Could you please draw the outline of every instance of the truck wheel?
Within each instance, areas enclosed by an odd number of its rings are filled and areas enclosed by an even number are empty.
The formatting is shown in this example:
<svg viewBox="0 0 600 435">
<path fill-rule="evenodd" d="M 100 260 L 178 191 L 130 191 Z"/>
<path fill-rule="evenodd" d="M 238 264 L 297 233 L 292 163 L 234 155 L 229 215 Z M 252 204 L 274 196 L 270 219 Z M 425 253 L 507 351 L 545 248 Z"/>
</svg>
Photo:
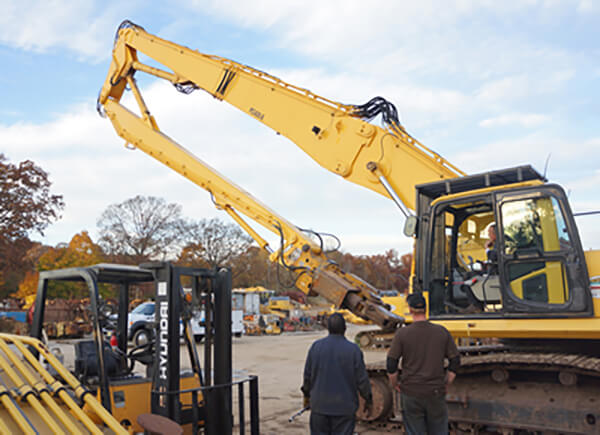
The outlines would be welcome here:
<svg viewBox="0 0 600 435">
<path fill-rule="evenodd" d="M 144 328 L 139 328 L 135 333 L 132 340 L 135 346 L 140 346 L 146 344 L 150 341 L 151 335 L 150 337 L 150 333 L 148 330 Z"/>
<path fill-rule="evenodd" d="M 201 343 L 204 339 L 204 335 L 202 334 L 197 334 L 199 335 L 195 335 L 194 338 L 196 343 Z"/>
</svg>

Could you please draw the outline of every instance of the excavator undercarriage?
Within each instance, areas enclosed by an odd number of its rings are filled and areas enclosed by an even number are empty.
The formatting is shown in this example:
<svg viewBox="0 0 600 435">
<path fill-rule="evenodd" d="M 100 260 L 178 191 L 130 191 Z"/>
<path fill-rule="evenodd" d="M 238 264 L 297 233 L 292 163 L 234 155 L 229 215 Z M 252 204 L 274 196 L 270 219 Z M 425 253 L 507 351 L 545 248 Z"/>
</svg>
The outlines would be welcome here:
<svg viewBox="0 0 600 435">
<path fill-rule="evenodd" d="M 590 350 L 599 348 L 597 341 L 579 342 L 582 353 L 566 353 L 566 349 L 557 342 L 540 344 L 510 342 L 493 345 L 460 346 L 461 364 L 455 381 L 449 388 L 446 395 L 451 428 L 458 434 L 488 433 L 515 434 L 532 433 L 589 434 L 600 433 L 600 414 L 598 410 L 598 389 L 600 385 L 600 358 L 592 352 L 584 352 L 583 347 Z M 389 386 L 383 362 L 367 365 L 371 380 L 374 398 L 374 412 L 369 416 L 361 416 L 365 425 L 378 430 L 395 430 L 402 425 L 402 413 L 399 394 Z"/>
</svg>

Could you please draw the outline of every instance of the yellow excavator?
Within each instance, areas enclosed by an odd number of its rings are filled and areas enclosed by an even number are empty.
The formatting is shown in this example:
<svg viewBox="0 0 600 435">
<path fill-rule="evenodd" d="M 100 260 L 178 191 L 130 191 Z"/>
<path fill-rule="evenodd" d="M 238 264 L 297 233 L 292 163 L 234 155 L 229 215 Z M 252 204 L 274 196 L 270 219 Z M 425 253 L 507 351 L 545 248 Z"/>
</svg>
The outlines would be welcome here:
<svg viewBox="0 0 600 435">
<path fill-rule="evenodd" d="M 421 292 L 427 297 L 429 320 L 443 325 L 457 338 L 469 339 L 470 345 L 461 347 L 462 364 L 457 381 L 447 394 L 451 427 L 459 433 L 512 432 L 600 433 L 600 291 L 596 284 L 600 279 L 600 251 L 584 251 L 565 192 L 528 165 L 468 175 L 413 138 L 399 122 L 395 106 L 379 96 L 362 105 L 340 104 L 253 68 L 222 57 L 202 53 L 154 36 L 130 21 L 124 21 L 117 31 L 109 70 L 97 102 L 99 112 L 110 119 L 116 131 L 130 147 L 139 148 L 209 192 L 216 206 L 226 212 L 264 249 L 270 252 L 270 259 L 296 273 L 296 286 L 305 293 L 321 295 L 338 308 L 344 308 L 382 327 L 380 332 L 361 337 L 361 342 L 389 340 L 394 330 L 410 320 L 392 312 L 373 287 L 329 260 L 317 234 L 307 232 L 285 220 L 165 135 L 151 114 L 136 83 L 135 73 L 145 73 L 171 82 L 179 92 L 190 93 L 198 88 L 232 105 L 291 140 L 320 165 L 343 178 L 392 199 L 405 217 L 405 234 L 415 240 L 409 292 Z M 384 364 L 369 367 L 375 400 L 373 412 L 363 419 L 377 422 L 378 427 L 401 424 L 398 401 L 386 381 Z M 281 246 L 273 251 L 242 214 L 280 237 Z M 128 87 L 139 105 L 138 116 L 119 102 Z M 158 67 L 139 61 L 138 52 L 150 57 Z M 384 128 L 368 122 L 380 114 Z"/>
</svg>

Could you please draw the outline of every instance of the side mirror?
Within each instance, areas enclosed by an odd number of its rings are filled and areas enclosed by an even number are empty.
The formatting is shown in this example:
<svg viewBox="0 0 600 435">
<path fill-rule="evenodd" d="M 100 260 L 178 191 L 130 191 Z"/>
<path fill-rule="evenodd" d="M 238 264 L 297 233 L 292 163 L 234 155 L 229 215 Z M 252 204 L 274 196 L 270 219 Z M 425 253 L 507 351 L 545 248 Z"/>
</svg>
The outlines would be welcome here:
<svg viewBox="0 0 600 435">
<path fill-rule="evenodd" d="M 405 222 L 403 233 L 408 237 L 412 237 L 416 236 L 417 230 L 418 221 L 418 217 L 416 216 L 408 216 Z"/>
</svg>

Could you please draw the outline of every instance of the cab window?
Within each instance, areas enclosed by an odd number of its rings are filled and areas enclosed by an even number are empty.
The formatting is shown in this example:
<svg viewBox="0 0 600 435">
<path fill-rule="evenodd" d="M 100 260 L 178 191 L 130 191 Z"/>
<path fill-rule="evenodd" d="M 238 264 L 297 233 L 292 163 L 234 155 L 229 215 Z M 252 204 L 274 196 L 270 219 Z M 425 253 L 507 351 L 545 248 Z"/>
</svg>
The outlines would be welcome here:
<svg viewBox="0 0 600 435">
<path fill-rule="evenodd" d="M 507 260 L 507 271 L 511 291 L 517 298 L 526 301 L 550 304 L 565 304 L 569 299 L 569 287 L 564 262 L 560 258 L 552 259 L 552 254 L 570 248 L 570 239 L 558 201 L 552 196 L 538 197 L 504 202 L 500 207 L 503 225 L 504 254 Z"/>
</svg>

